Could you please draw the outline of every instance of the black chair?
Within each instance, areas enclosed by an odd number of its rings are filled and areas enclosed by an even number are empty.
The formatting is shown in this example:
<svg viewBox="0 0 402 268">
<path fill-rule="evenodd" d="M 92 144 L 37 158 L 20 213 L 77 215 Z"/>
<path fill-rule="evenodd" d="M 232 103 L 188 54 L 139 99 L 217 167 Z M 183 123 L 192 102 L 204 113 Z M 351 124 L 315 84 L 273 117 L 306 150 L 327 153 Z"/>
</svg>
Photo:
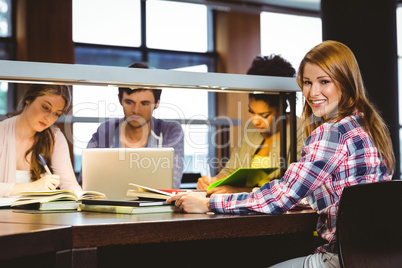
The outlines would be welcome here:
<svg viewBox="0 0 402 268">
<path fill-rule="evenodd" d="M 391 181 L 363 184 L 345 187 L 340 201 L 337 222 L 337 237 L 339 248 L 339 256 L 342 268 L 359 267 L 372 268 L 377 267 L 381 268 L 388 267 L 402 267 L 402 180 Z"/>
</svg>

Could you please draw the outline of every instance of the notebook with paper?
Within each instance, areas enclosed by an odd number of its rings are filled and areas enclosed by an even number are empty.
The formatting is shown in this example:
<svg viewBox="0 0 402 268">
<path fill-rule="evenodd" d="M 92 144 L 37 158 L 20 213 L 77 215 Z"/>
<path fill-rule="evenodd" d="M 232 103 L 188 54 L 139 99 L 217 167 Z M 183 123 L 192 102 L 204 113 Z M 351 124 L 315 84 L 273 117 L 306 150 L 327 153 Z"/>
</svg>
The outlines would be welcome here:
<svg viewBox="0 0 402 268">
<path fill-rule="evenodd" d="M 99 191 L 105 194 L 108 199 L 114 198 L 125 199 L 128 188 L 130 189 L 129 183 L 134 183 L 157 189 L 171 189 L 173 185 L 174 148 L 92 148 L 90 149 L 83 149 L 82 154 L 82 186 L 83 190 Z"/>
</svg>

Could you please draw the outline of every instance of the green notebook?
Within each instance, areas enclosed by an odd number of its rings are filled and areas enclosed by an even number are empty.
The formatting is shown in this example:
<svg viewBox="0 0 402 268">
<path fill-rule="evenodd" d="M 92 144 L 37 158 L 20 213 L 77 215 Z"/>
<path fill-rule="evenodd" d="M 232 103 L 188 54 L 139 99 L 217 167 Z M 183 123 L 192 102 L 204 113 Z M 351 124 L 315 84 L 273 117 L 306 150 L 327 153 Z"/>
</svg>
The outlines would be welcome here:
<svg viewBox="0 0 402 268">
<path fill-rule="evenodd" d="M 255 185 L 259 185 L 259 182 L 264 180 L 266 181 L 267 176 L 279 168 L 277 166 L 272 168 L 239 168 L 234 172 L 227 177 L 213 183 L 209 186 L 207 190 L 209 190 L 219 186 L 225 185 L 229 185 L 237 187 L 244 187 L 250 185 L 250 187 Z"/>
</svg>

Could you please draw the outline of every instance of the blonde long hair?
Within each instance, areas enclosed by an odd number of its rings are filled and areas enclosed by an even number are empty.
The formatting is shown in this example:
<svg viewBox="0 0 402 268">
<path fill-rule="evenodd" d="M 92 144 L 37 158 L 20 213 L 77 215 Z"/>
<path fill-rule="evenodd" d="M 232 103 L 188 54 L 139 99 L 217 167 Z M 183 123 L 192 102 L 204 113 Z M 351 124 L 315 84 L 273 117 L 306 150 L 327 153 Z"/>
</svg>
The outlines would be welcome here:
<svg viewBox="0 0 402 268">
<path fill-rule="evenodd" d="M 341 92 L 341 99 L 338 105 L 338 110 L 331 117 L 326 119 L 316 117 L 313 113 L 311 108 L 306 101 L 303 108 L 303 115 L 305 122 L 305 132 L 308 137 L 315 128 L 327 121 L 338 121 L 345 117 L 352 115 L 356 110 L 362 114 L 363 126 L 369 134 L 380 153 L 384 158 L 389 169 L 393 170 L 395 166 L 395 157 L 393 151 L 392 144 L 388 129 L 379 112 L 366 96 L 366 92 L 358 64 L 352 51 L 345 45 L 336 41 L 325 41 L 312 49 L 306 54 L 299 67 L 297 81 L 300 88 L 303 89 L 303 84 L 304 68 L 307 63 L 315 64 L 330 76 L 336 86 Z"/>
</svg>

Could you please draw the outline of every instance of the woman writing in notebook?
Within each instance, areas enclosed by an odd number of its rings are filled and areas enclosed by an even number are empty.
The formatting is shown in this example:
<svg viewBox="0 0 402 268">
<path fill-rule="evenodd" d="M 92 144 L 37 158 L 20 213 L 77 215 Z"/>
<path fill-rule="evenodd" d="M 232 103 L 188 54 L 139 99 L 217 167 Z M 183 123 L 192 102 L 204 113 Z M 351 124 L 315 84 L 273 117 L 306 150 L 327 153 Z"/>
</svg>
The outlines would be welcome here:
<svg viewBox="0 0 402 268">
<path fill-rule="evenodd" d="M 229 160 L 216 177 L 202 176 L 197 183 L 197 189 L 204 190 L 212 183 L 228 176 L 241 167 L 254 168 L 260 168 L 281 167 L 286 161 L 280 157 L 280 150 L 279 103 L 280 105 L 279 95 L 265 94 L 249 94 L 248 112 L 250 117 L 246 124 L 240 146 L 234 149 Z M 258 56 L 254 59 L 252 64 L 247 73 L 251 75 L 259 75 L 287 77 L 294 77 L 295 71 L 291 64 L 279 55 L 272 55 L 263 57 Z M 280 168 L 266 177 L 252 182 L 247 182 L 246 187 L 235 187 L 227 185 L 217 187 L 208 191 L 207 195 L 223 193 L 250 192 L 253 187 L 262 185 L 271 180 L 280 178 L 281 174 Z M 299 120 L 297 122 L 297 155 L 299 156 L 303 145 L 301 128 Z M 290 135 L 287 134 L 287 164 L 290 165 Z M 287 118 L 287 133 L 290 133 L 289 115 Z"/>
<path fill-rule="evenodd" d="M 256 213 L 279 214 L 291 209 L 306 196 L 310 205 L 319 215 L 316 229 L 319 235 L 329 242 L 315 250 L 313 254 L 295 259 L 277 265 L 274 267 L 340 267 L 337 253 L 336 238 L 336 223 L 339 201 L 345 186 L 391 180 L 395 164 L 390 135 L 384 122 L 376 109 L 367 98 L 358 64 L 351 50 L 343 44 L 335 41 L 327 41 L 318 45 L 308 52 L 300 64 L 297 80 L 306 100 L 303 111 L 304 129 L 308 136 L 299 161 L 291 164 L 281 179 L 272 181 L 250 193 L 226 194 L 214 194 L 208 199 L 193 193 L 188 193 L 171 197 L 166 201 L 173 202 L 185 212 L 200 213 L 211 211 L 218 213 Z"/>
<path fill-rule="evenodd" d="M 77 191 L 82 190 L 76 179 L 71 162 L 67 142 L 61 131 L 57 128 L 52 126 L 59 117 L 69 108 L 71 99 L 70 91 L 68 86 L 60 85 L 38 85 L 34 84 L 29 87 L 20 103 L 21 109 L 11 115 L 11 117 L 0 122 L 0 196 L 6 196 L 15 195 L 21 191 L 54 190 L 58 187 L 68 190 Z M 47 173 L 39 158 L 38 154 L 42 154 L 48 166 L 54 174 Z"/>
</svg>

